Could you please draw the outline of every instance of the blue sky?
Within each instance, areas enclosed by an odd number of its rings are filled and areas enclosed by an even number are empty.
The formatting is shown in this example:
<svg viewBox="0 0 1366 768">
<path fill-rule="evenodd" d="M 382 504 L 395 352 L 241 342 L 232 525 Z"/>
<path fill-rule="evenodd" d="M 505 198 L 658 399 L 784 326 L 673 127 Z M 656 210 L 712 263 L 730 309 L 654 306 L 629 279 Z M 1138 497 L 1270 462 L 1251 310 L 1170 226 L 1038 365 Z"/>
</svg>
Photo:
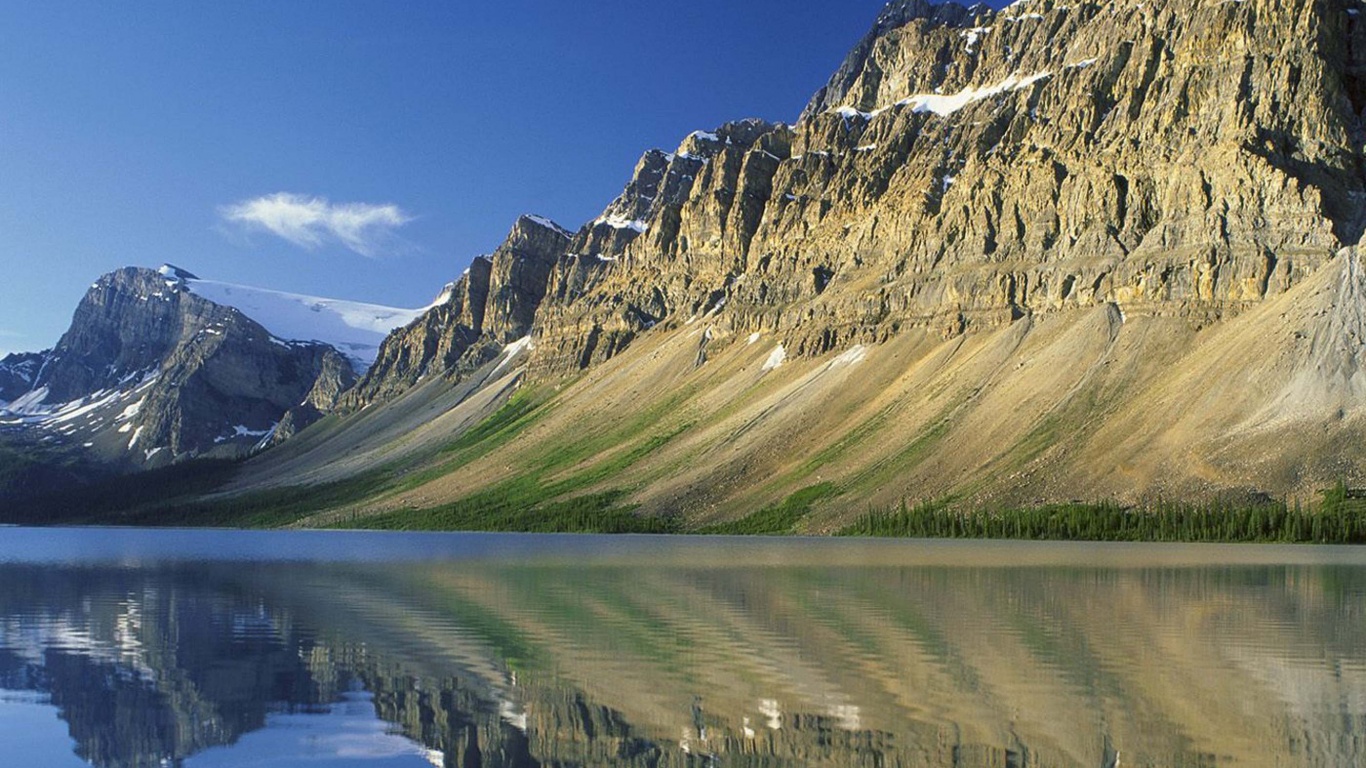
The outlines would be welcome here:
<svg viewBox="0 0 1366 768">
<path fill-rule="evenodd" d="M 121 265 L 177 264 L 204 277 L 409 307 L 425 304 L 476 255 L 495 248 L 519 212 L 537 212 L 573 228 L 596 215 L 621 188 L 642 151 L 655 146 L 672 149 L 687 132 L 750 116 L 791 121 L 874 20 L 882 0 L 647 3 L 614 0 L 574 3 L 528 0 L 470 1 L 238 0 L 231 2 L 14 2 L 0 11 L 0 294 L 0 352 L 46 348 L 56 341 L 89 283 Z"/>
</svg>

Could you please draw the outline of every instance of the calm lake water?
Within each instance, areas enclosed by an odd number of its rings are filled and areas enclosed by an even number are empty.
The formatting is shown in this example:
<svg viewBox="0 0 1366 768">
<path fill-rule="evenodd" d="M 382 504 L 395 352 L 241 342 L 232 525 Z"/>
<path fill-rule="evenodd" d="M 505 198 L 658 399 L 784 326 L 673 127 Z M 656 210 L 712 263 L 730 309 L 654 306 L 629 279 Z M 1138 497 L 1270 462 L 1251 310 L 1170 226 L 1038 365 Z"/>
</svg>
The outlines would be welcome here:
<svg viewBox="0 0 1366 768">
<path fill-rule="evenodd" d="M 1085 766 L 1346 766 L 1366 764 L 1366 549 L 608 537 L 21 529 L 0 528 L 0 762 L 16 766 Z"/>
</svg>

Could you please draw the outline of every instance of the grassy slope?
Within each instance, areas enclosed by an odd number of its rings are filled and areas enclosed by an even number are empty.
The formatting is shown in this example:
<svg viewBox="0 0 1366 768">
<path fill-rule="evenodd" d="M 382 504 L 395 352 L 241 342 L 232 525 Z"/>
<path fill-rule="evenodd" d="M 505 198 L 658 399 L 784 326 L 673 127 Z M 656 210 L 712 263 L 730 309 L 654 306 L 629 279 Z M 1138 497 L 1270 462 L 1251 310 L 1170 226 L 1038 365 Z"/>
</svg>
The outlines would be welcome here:
<svg viewBox="0 0 1366 768">
<path fill-rule="evenodd" d="M 65 518 L 146 523 L 508 529 L 835 533 L 866 524 L 868 534 L 922 527 L 953 536 L 963 515 L 1012 520 L 1012 536 L 1100 536 L 1084 526 L 1039 520 L 1075 520 L 1081 499 L 1110 500 L 1091 512 L 1134 536 L 1132 517 L 1113 518 L 1113 510 L 1163 510 L 1160 498 L 1188 500 L 1197 519 L 1214 499 L 1297 498 L 1305 504 L 1340 477 L 1360 486 L 1364 459 L 1353 447 L 1364 431 L 1360 413 L 1346 408 L 1326 425 L 1246 423 L 1258 402 L 1275 403 L 1299 356 L 1297 336 L 1312 323 L 1334 276 L 1329 268 L 1320 280 L 1201 333 L 1176 317 L 1120 316 L 1109 306 L 1072 310 L 947 340 L 913 328 L 859 355 L 831 354 L 764 371 L 761 365 L 781 338 L 765 335 L 753 343 L 716 325 L 705 365 L 696 363 L 700 325 L 668 328 L 644 336 L 626 353 L 570 381 L 514 389 L 513 377 L 481 390 L 455 393 L 433 381 L 408 398 L 343 419 L 329 419 L 291 444 L 222 475 L 162 478 L 169 490 L 100 506 L 99 516 L 67 505 Z M 1305 519 L 1309 534 L 1264 531 L 1246 538 L 1314 538 L 1314 519 Z M 938 523 L 904 522 L 903 502 L 910 511 L 934 509 Z M 233 496 L 203 498 L 226 479 Z M 1270 509 L 1265 502 L 1234 504 L 1245 513 Z M 886 510 L 879 521 L 861 518 L 871 510 Z M 1000 535 L 984 527 L 971 535 Z"/>
</svg>

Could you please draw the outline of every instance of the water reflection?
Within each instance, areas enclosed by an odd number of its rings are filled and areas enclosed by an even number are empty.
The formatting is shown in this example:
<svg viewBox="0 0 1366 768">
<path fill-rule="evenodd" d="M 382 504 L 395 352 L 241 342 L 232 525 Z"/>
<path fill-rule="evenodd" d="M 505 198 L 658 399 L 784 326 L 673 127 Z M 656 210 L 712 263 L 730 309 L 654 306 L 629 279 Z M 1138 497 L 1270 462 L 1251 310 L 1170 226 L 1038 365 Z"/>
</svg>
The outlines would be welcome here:
<svg viewBox="0 0 1366 768">
<path fill-rule="evenodd" d="M 282 562 L 271 558 L 201 563 L 141 557 L 135 565 L 109 561 L 0 564 L 0 726 L 57 711 L 70 738 L 49 738 L 46 755 L 25 765 L 68 764 L 73 753 L 96 766 L 226 765 L 677 766 L 909 766 L 1352 765 L 1366 757 L 1366 568 L 1355 553 L 1315 564 L 1244 563 L 1233 550 L 1222 566 L 1169 562 L 1159 550 L 1124 550 L 1121 566 L 1101 566 L 1092 554 L 1040 566 L 1041 549 L 990 550 L 985 563 L 959 553 L 943 563 L 930 544 L 904 545 L 900 564 L 884 550 L 868 565 L 818 552 L 786 567 L 762 556 L 711 561 L 707 541 L 641 543 L 643 557 L 581 551 L 567 561 L 542 551 L 516 556 Z"/>
</svg>

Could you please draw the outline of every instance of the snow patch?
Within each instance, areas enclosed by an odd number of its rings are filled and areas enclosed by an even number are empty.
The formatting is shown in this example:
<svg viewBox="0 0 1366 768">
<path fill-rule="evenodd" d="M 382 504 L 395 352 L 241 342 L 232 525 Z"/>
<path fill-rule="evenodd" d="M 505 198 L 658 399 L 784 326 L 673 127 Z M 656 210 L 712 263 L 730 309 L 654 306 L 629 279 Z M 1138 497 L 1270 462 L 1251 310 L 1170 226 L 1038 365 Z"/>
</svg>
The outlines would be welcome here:
<svg viewBox="0 0 1366 768">
<path fill-rule="evenodd" d="M 84 398 L 65 404 L 54 413 L 47 417 L 44 421 L 51 424 L 59 424 L 69 422 L 84 417 L 101 408 L 110 404 L 124 394 L 118 391 L 100 390 Z"/>
<path fill-rule="evenodd" d="M 761 333 L 755 332 L 750 334 L 747 341 L 747 345 L 752 345 L 758 342 L 761 337 Z"/>
<path fill-rule="evenodd" d="M 842 106 L 837 108 L 833 111 L 846 119 L 855 119 L 855 118 L 867 120 L 872 118 L 876 113 L 863 112 L 852 107 L 848 106 Z"/>
<path fill-rule="evenodd" d="M 442 290 L 432 302 L 432 307 L 442 306 L 450 302 L 453 297 L 456 286 L 456 282 L 450 282 L 444 285 Z M 467 267 L 464 274 L 468 274 L 469 270 Z"/>
<path fill-rule="evenodd" d="M 9 404 L 8 410 L 17 415 L 27 415 L 35 410 L 44 403 L 50 391 L 47 385 L 23 394 Z"/>
<path fill-rule="evenodd" d="M 539 215 L 529 214 L 524 217 L 543 227 L 551 229 L 563 235 L 568 236 L 573 235 L 569 231 L 557 223 L 545 217 Z"/>
<path fill-rule="evenodd" d="M 619 214 L 613 214 L 600 217 L 594 221 L 594 225 L 604 224 L 615 229 L 629 229 L 639 233 L 643 233 L 647 231 L 649 227 L 648 223 L 642 220 L 628 218 Z"/>
<path fill-rule="evenodd" d="M 832 360 L 830 365 L 833 367 L 853 365 L 862 362 L 866 357 L 867 351 L 866 347 L 861 345 L 856 345 Z"/>
<path fill-rule="evenodd" d="M 990 26 L 984 27 L 974 27 L 959 34 L 967 39 L 967 43 L 965 49 L 966 53 L 974 53 L 977 45 L 981 38 L 990 33 L 995 28 Z"/>
<path fill-rule="evenodd" d="M 997 83 L 987 86 L 966 88 L 954 94 L 918 94 L 899 101 L 890 107 L 883 107 L 870 112 L 862 112 L 852 107 L 846 106 L 836 108 L 830 111 L 847 118 L 857 117 L 868 121 L 894 107 L 911 107 L 913 112 L 920 113 L 930 112 L 942 117 L 946 117 L 975 102 L 1008 92 L 1021 90 L 1052 76 L 1051 70 L 1024 76 L 1012 75 Z"/>
<path fill-rule="evenodd" d="M 511 360 L 524 351 L 528 351 L 534 348 L 531 336 L 529 335 L 521 338 L 506 345 L 501 353 L 499 362 L 488 378 L 492 379 L 498 375 L 506 366 Z"/>
<path fill-rule="evenodd" d="M 187 279 L 183 282 L 191 292 L 218 304 L 236 309 L 264 327 L 274 336 L 287 340 L 324 342 L 340 350 L 362 369 L 368 368 L 375 360 L 380 345 L 389 333 L 414 321 L 432 307 L 404 309 L 360 302 L 315 297 L 208 280 Z"/>
<path fill-rule="evenodd" d="M 787 354 L 783 346 L 780 343 L 771 353 L 766 360 L 760 370 L 766 372 L 773 370 L 784 364 L 787 358 Z"/>
<path fill-rule="evenodd" d="M 1053 73 L 1046 71 L 1023 77 L 1013 75 L 998 83 L 980 88 L 968 88 L 951 95 L 927 94 L 916 95 L 898 102 L 896 106 L 909 106 L 917 113 L 931 112 L 942 117 L 953 114 L 969 104 L 1004 93 L 1024 89 L 1043 79 L 1050 77 Z"/>
<path fill-rule="evenodd" d="M 244 425 L 237 425 L 233 427 L 234 433 L 234 437 L 241 437 L 246 436 L 259 437 L 270 433 L 274 427 L 263 430 L 253 430 Z"/>
<path fill-rule="evenodd" d="M 236 425 L 231 427 L 232 433 L 213 438 L 216 445 L 227 441 L 244 437 L 260 438 L 271 434 L 275 430 L 275 425 L 269 428 L 261 430 L 254 430 L 245 425 Z"/>
</svg>

